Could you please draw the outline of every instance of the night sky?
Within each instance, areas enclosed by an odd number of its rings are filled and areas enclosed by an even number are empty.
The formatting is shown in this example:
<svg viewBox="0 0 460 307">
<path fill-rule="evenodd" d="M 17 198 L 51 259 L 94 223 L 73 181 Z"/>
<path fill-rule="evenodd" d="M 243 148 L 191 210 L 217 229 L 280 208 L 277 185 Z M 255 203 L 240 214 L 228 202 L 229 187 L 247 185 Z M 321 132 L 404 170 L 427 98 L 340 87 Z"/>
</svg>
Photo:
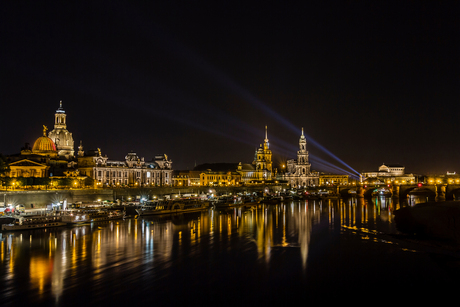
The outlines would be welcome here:
<svg viewBox="0 0 460 307">
<path fill-rule="evenodd" d="M 67 114 L 68 130 L 73 133 L 76 150 L 81 139 L 86 150 L 100 148 L 110 159 L 121 160 L 131 149 L 149 161 L 157 154 L 166 153 L 172 160 L 174 169 L 193 169 L 195 164 L 218 162 L 251 162 L 256 148 L 263 142 L 266 125 L 275 163 L 295 157 L 301 128 L 305 129 L 313 169 L 340 172 L 326 165 L 325 161 L 350 172 L 336 157 L 357 171 L 374 170 L 383 163 L 405 165 L 407 172 L 430 173 L 460 172 L 459 74 L 460 70 L 460 2 L 388 1 L 297 2 L 197 1 L 85 2 L 45 4 L 41 1 L 29 2 L 11 1 L 0 6 L 0 70 L 1 132 L 0 153 L 7 155 L 19 152 L 26 142 L 32 144 L 42 133 L 42 124 L 52 129 L 60 99 Z"/>
</svg>

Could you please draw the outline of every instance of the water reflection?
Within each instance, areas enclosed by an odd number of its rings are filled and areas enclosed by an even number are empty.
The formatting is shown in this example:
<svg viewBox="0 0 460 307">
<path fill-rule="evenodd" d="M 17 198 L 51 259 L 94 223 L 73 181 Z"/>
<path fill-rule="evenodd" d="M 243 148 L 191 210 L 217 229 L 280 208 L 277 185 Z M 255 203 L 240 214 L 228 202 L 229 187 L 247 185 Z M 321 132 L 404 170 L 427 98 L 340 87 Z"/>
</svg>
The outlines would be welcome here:
<svg viewBox="0 0 460 307">
<path fill-rule="evenodd" d="M 209 271 L 209 265 L 227 266 L 229 260 L 221 260 L 223 255 L 232 255 L 236 252 L 239 261 L 251 263 L 254 268 L 262 263 L 265 267 L 276 267 L 281 255 L 289 254 L 289 261 L 299 262 L 301 271 L 305 272 L 307 267 L 311 237 L 315 225 L 326 223 L 331 231 L 353 230 L 364 239 L 377 232 L 396 233 L 392 212 L 407 204 L 394 199 L 381 197 L 370 200 L 353 198 L 349 199 L 290 202 L 273 205 L 259 205 L 249 209 L 235 208 L 224 210 L 213 210 L 194 214 L 124 220 L 87 224 L 83 226 L 11 233 L 5 233 L 0 245 L 1 291 L 2 297 L 10 302 L 18 301 L 59 303 L 67 294 L 86 289 L 102 298 L 126 291 L 126 284 L 162 284 L 166 278 L 175 278 L 184 274 L 213 275 Z M 28 297 L 19 295 L 27 291 Z M 194 262 L 186 267 L 191 258 Z"/>
</svg>

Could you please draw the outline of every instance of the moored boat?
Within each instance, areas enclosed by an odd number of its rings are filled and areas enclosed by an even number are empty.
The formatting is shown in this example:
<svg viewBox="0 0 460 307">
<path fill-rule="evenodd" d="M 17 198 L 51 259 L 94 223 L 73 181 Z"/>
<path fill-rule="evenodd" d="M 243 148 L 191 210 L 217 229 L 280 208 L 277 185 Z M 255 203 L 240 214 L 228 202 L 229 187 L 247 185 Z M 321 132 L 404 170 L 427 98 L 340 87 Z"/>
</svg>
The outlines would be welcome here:
<svg viewBox="0 0 460 307">
<path fill-rule="evenodd" d="M 32 216 L 30 217 L 21 217 L 17 219 L 14 223 L 6 224 L 2 224 L 2 230 L 27 230 L 47 228 L 51 228 L 63 226 L 67 224 L 62 221 L 60 216 Z"/>
<path fill-rule="evenodd" d="M 95 222 L 111 220 L 120 219 L 124 218 L 124 212 L 119 210 L 72 210 L 66 212 L 61 218 L 63 223 L 71 224 L 75 224 L 87 222 Z"/>
<path fill-rule="evenodd" d="M 216 208 L 219 207 L 227 207 L 240 206 L 244 204 L 244 200 L 243 197 L 235 195 L 233 196 L 226 196 L 218 198 L 217 200 L 213 202 Z"/>
<path fill-rule="evenodd" d="M 276 195 L 277 196 L 265 196 L 261 201 L 260 199 L 260 203 L 269 204 L 277 204 L 284 201 L 284 198 L 285 197 Z"/>
<path fill-rule="evenodd" d="M 209 209 L 209 202 L 204 200 L 198 199 L 178 199 L 180 200 L 156 201 L 148 202 L 144 205 L 136 209 L 139 216 L 157 215 L 166 214 L 182 213 L 202 211 Z"/>
</svg>

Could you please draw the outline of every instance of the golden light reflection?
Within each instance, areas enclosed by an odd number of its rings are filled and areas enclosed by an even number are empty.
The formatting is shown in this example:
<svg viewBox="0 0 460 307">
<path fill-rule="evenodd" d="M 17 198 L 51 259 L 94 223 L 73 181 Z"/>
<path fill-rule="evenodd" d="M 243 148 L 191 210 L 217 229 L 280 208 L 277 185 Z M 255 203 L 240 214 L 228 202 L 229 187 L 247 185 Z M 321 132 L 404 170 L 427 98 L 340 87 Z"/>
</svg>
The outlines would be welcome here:
<svg viewBox="0 0 460 307">
<path fill-rule="evenodd" d="M 315 223 L 321 223 L 328 232 L 334 227 L 341 227 L 349 233 L 357 234 L 360 238 L 369 242 L 393 243 L 389 241 L 383 241 L 374 226 L 387 218 L 391 225 L 393 209 L 399 205 L 397 200 L 385 199 L 369 202 L 363 198 L 346 200 L 293 201 L 276 205 L 260 205 L 245 209 L 241 208 L 225 211 L 216 211 L 212 210 L 193 215 L 155 217 L 114 222 L 107 222 L 89 226 L 80 226 L 69 229 L 34 233 L 33 237 L 27 233 L 23 235 L 23 241 L 19 237 L 9 236 L 0 242 L 0 257 L 2 266 L 13 275 L 14 268 L 20 265 L 14 262 L 29 256 L 30 266 L 30 281 L 41 295 L 51 288 L 53 295 L 58 297 L 76 277 L 80 276 L 86 265 L 92 268 L 92 280 L 108 279 L 111 268 L 122 265 L 125 269 L 147 264 L 152 267 L 160 263 L 166 267 L 174 265 L 174 258 L 179 249 L 179 254 L 199 255 L 204 251 L 198 244 L 205 244 L 205 248 L 210 249 L 223 246 L 212 241 L 219 240 L 232 245 L 235 237 L 245 243 L 237 246 L 250 251 L 263 263 L 272 264 L 286 248 L 299 254 L 302 264 L 302 269 L 306 270 L 310 249 L 310 243 Z"/>
<path fill-rule="evenodd" d="M 12 236 L 9 236 L 8 239 L 9 258 L 9 265 L 8 270 L 11 275 L 13 274 L 14 270 L 14 257 L 15 255 L 14 250 L 14 246 L 12 240 L 13 242 Z"/>
<path fill-rule="evenodd" d="M 30 280 L 33 286 L 38 289 L 38 294 L 40 295 L 44 293 L 45 283 L 49 282 L 53 266 L 53 262 L 52 259 L 48 259 L 37 257 L 32 257 L 30 260 Z"/>
</svg>

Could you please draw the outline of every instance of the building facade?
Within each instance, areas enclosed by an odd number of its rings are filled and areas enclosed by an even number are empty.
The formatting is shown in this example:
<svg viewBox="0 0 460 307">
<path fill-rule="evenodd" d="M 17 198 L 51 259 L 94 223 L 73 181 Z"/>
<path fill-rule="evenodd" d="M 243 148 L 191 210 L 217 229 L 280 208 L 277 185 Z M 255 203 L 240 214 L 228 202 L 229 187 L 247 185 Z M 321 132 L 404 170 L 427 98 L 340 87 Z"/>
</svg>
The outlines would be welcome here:
<svg viewBox="0 0 460 307">
<path fill-rule="evenodd" d="M 382 164 L 377 171 L 363 172 L 362 174 L 364 182 L 371 183 L 388 183 L 386 184 L 395 183 L 418 183 L 418 176 L 412 173 L 406 174 L 405 171 L 405 167 L 401 165 L 395 164 Z"/>
<path fill-rule="evenodd" d="M 321 173 L 319 176 L 319 184 L 320 186 L 329 185 L 348 185 L 349 183 L 349 176 L 347 175 L 333 174 L 329 174 Z"/>
<path fill-rule="evenodd" d="M 74 168 L 74 163 L 62 156 L 59 156 L 56 146 L 51 138 L 47 137 L 47 127 L 43 125 L 43 135 L 35 140 L 32 149 L 27 142 L 20 152 L 21 153 L 6 156 L 6 160 L 9 164 L 11 170 L 4 177 L 32 177 L 43 178 L 57 176 L 63 176 L 64 172 Z"/>
<path fill-rule="evenodd" d="M 176 186 L 199 186 L 201 185 L 200 181 L 200 177 L 201 171 L 197 171 L 193 170 L 191 171 L 188 170 L 184 171 L 173 171 L 173 185 Z"/>
<path fill-rule="evenodd" d="M 123 161 L 109 160 L 107 156 L 102 155 L 100 149 L 95 151 L 83 152 L 82 145 L 80 145 L 78 159 L 78 169 L 81 175 L 85 175 L 94 179 L 96 186 L 115 187 L 127 186 L 131 187 L 154 186 L 172 186 L 172 161 L 168 159 L 167 155 L 159 155 L 155 156 L 154 160 L 150 162 L 145 162 L 144 158 L 139 158 L 136 153 L 132 152 L 128 153 Z"/>
<path fill-rule="evenodd" d="M 309 161 L 309 154 L 306 148 L 307 143 L 304 135 L 304 131 L 302 127 L 302 132 L 299 141 L 299 149 L 297 152 L 297 159 L 292 159 L 287 161 L 287 170 L 283 177 L 292 187 L 302 188 L 306 187 L 317 186 L 319 185 L 319 172 L 311 172 L 311 164 Z"/>
<path fill-rule="evenodd" d="M 238 172 L 232 171 L 209 171 L 200 173 L 200 186 L 237 186 L 241 184 L 241 176 Z"/>
</svg>

